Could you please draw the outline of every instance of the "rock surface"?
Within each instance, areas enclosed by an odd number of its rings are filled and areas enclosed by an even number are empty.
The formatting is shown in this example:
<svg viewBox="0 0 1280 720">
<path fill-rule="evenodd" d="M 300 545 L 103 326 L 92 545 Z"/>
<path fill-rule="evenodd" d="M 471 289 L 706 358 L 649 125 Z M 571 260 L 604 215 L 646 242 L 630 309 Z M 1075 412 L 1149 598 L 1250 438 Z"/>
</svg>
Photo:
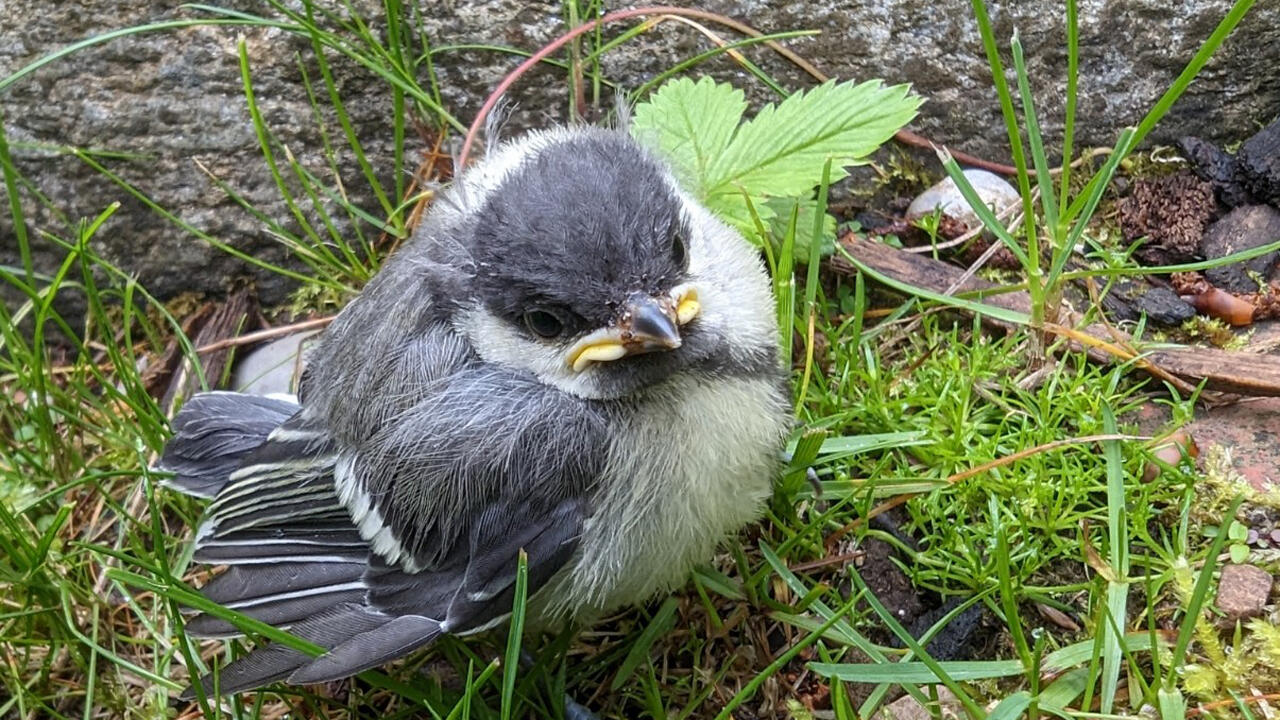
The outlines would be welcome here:
<svg viewBox="0 0 1280 720">
<path fill-rule="evenodd" d="M 1229 620 L 1235 620 L 1255 617 L 1263 613 L 1269 598 L 1274 581 L 1271 574 L 1253 565 L 1238 564 L 1228 564 L 1222 568 L 1220 577 L 1216 604 Z"/>
<path fill-rule="evenodd" d="M 294 284 L 280 275 L 254 268 L 176 226 L 81 161 L 57 148 L 76 147 L 130 154 L 125 157 L 98 157 L 98 161 L 191 226 L 267 262 L 299 268 L 263 223 L 244 210 L 209 177 L 217 178 L 287 230 L 298 234 L 299 227 L 269 172 L 247 109 L 239 68 L 237 37 L 244 37 L 256 98 L 265 122 L 279 142 L 276 150 L 285 175 L 284 147 L 321 178 L 332 178 L 299 68 L 299 55 L 317 92 L 325 92 L 308 41 L 276 28 L 199 26 L 133 35 L 88 48 L 45 66 L 0 91 L 0 113 L 18 168 L 53 202 L 55 213 L 27 195 L 24 207 L 34 237 L 40 230 L 75 239 L 59 212 L 72 220 L 95 216 L 115 200 L 123 204 L 94 238 L 92 249 L 131 274 L 160 299 L 186 292 L 221 294 L 234 282 L 253 281 L 265 305 L 282 302 Z M 0 78 L 71 42 L 117 28 L 196 16 L 172 4 L 146 0 L 94 1 L 83 3 L 0 3 Z M 351 121 L 384 186 L 393 186 L 391 100 L 384 86 L 340 58 L 329 57 Z M 361 206 L 381 215 L 350 151 L 344 151 L 339 165 L 344 187 Z M 9 212 L 0 212 L 0 264 L 20 264 Z M 55 270 L 66 253 L 51 243 L 35 239 L 33 253 L 37 270 Z M 268 10 L 252 0 L 219 3 L 224 8 L 264 14 Z M 325 120 L 330 137 L 342 149 L 341 130 L 331 112 Z M 357 0 L 351 4 L 376 19 L 380 2 Z M 304 195 L 298 202 L 314 223 L 316 217 Z M 0 296 L 11 302 L 15 296 L 0 282 Z M 339 231 L 351 233 L 338 212 Z"/>
<path fill-rule="evenodd" d="M 1280 211 L 1266 205 L 1247 205 L 1236 208 L 1210 226 L 1205 233 L 1201 245 L 1202 255 L 1207 259 L 1219 258 L 1280 240 Z M 1203 274 L 1216 287 L 1235 293 L 1251 293 L 1259 291 L 1259 279 L 1264 282 L 1275 266 L 1280 253 L 1271 252 L 1246 261 L 1233 263 L 1208 269 Z"/>
<path fill-rule="evenodd" d="M 0 88 L 0 114 L 20 168 L 70 221 L 94 216 L 114 200 L 124 203 L 95 240 L 95 249 L 133 274 L 162 298 L 181 291 L 218 292 L 237 276 L 251 275 L 268 304 L 283 299 L 290 282 L 246 266 L 189 235 L 58 147 L 84 147 L 130 155 L 103 161 L 143 193 L 205 233 L 272 262 L 288 261 L 279 243 L 208 178 L 197 161 L 273 219 L 291 217 L 268 173 L 244 104 L 235 39 L 244 36 L 258 100 L 274 136 L 314 172 L 329 175 L 297 59 L 315 84 L 319 77 L 308 41 L 274 28 L 197 26 L 130 35 L 78 51 Z M 915 128 L 936 141 L 992 158 L 1005 158 L 1004 129 L 968 2 L 964 0 L 836 0 L 822 4 L 750 0 L 702 0 L 692 5 L 731 16 L 768 31 L 813 27 L 823 34 L 789 43 L 835 77 L 909 82 L 928 101 Z M 1080 3 L 1081 75 L 1077 146 L 1112 143 L 1119 127 L 1135 123 L 1178 73 L 1229 7 L 1228 0 L 1183 3 L 1172 9 L 1161 0 L 1087 1 Z M 1188 133 L 1224 144 L 1280 112 L 1280 4 L 1259 2 L 1150 140 L 1158 143 Z M 88 0 L 78 3 L 0 2 L 0 78 L 72 42 L 118 28 L 195 15 L 173 4 L 146 0 Z M 563 28 L 560 0 L 432 0 L 418 4 L 422 28 L 434 44 L 487 43 L 531 50 L 553 38 Z M 1061 6 L 1038 1 L 993 7 L 995 35 L 1003 42 L 1017 29 L 1026 49 L 1044 130 L 1051 142 L 1060 132 L 1064 56 Z M 353 125 L 384 186 L 392 182 L 391 102 L 384 80 L 331 53 L 335 76 Z M 684 25 L 664 23 L 605 59 L 604 73 L 627 89 L 636 87 L 679 59 L 706 50 L 709 41 Z M 443 100 L 456 117 L 468 122 L 496 81 L 514 64 L 509 54 L 485 51 L 448 51 L 435 57 Z M 564 117 L 567 99 L 561 70 L 543 67 L 518 84 L 510 126 L 521 129 Z M 378 215 L 355 161 L 346 152 L 338 168 L 349 196 Z M 811 81 L 761 48 L 750 54 L 787 87 L 804 87 Z M 748 87 L 757 103 L 769 94 L 727 59 L 707 64 L 705 70 Z M 30 196 L 25 202 L 34 229 L 69 234 L 56 215 Z M 0 213 L 0 264 L 15 265 L 18 253 L 8 213 Z M 351 4 L 379 34 L 385 26 L 376 0 L 352 0 Z M 42 240 L 34 252 L 38 268 L 54 269 L 63 253 Z M 227 0 L 222 7 L 266 15 L 272 10 L 253 0 Z M 328 130 L 341 146 L 341 133 L 330 116 Z M 414 135 L 411 152 L 426 145 Z"/>
</svg>

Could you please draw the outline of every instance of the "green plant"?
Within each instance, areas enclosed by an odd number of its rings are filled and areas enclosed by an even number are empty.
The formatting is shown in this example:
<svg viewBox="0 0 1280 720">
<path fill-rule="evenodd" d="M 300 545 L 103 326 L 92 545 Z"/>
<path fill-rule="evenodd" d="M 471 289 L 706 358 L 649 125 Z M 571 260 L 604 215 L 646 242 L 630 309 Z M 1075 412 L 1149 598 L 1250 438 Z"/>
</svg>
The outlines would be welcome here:
<svg viewBox="0 0 1280 720">
<path fill-rule="evenodd" d="M 944 152 L 939 156 L 949 176 L 987 229 L 1017 258 L 1022 267 L 1031 304 L 1030 316 L 1013 320 L 1033 327 L 1028 351 L 1033 363 L 1042 363 L 1046 349 L 1044 325 L 1058 322 L 1064 282 L 1091 272 L 1069 273 L 1066 265 L 1085 234 L 1119 166 L 1161 120 L 1252 6 L 1254 0 L 1237 0 L 1170 87 L 1135 127 L 1124 129 L 1106 161 L 1078 191 L 1073 191 L 1071 160 L 1077 98 L 1078 37 L 1076 0 L 1067 0 L 1067 85 L 1060 183 L 1055 188 L 1031 90 L 1021 42 L 1015 32 L 1010 44 L 1022 116 L 1022 127 L 1014 108 L 1014 93 L 1010 91 L 984 0 L 971 0 L 1000 103 L 1013 156 L 1025 219 L 1023 242 L 1014 237 L 979 198 L 954 159 Z M 1191 266 L 1143 269 L 1148 273 L 1181 271 Z M 983 312 L 981 303 L 964 306 L 971 311 Z M 1039 195 L 1040 213 L 1036 213 L 1035 196 Z M 1280 248 L 1279 242 L 1268 245 L 1269 251 Z M 1116 268 L 1115 273 L 1136 271 Z M 944 297 L 930 298 L 946 302 Z M 1029 148 L 1031 163 L 1026 160 Z"/>
<path fill-rule="evenodd" d="M 1205 611 L 1217 556 L 1232 537 L 1230 491 L 1196 511 L 1198 478 L 1189 467 L 1170 467 L 1151 483 L 1133 483 L 1149 458 L 1123 417 L 1152 390 L 1118 368 L 1098 369 L 1071 352 L 1046 374 L 1025 373 L 1023 331 L 998 338 L 932 311 L 906 337 L 888 342 L 922 305 L 917 299 L 886 308 L 869 272 L 843 279 L 818 275 L 835 228 L 825 209 L 830 186 L 910 117 L 919 101 L 900 88 L 831 84 L 794 96 L 748 61 L 740 65 L 784 98 L 745 123 L 741 92 L 709 81 L 665 80 L 695 63 L 799 32 L 729 41 L 662 70 L 637 95 L 636 133 L 675 161 L 691 190 L 761 246 L 777 291 L 784 357 L 793 357 L 796 411 L 804 426 L 790 444 L 793 460 L 762 523 L 709 564 L 676 596 L 605 621 L 585 635 L 519 639 L 519 633 L 440 644 L 428 655 L 356 679 L 331 698 L 300 688 L 201 709 L 210 717 L 558 718 L 566 690 L 615 717 L 691 718 L 786 711 L 769 697 L 801 693 L 791 677 L 826 678 L 832 712 L 840 719 L 871 716 L 898 686 L 924 705 L 948 685 L 974 717 L 1078 715 L 1097 703 L 1123 714 L 1119 678 L 1129 681 L 1130 697 L 1177 718 L 1187 699 L 1230 701 L 1241 675 L 1271 681 L 1280 638 L 1258 622 L 1224 644 Z M 0 133 L 0 167 L 17 229 L 22 267 L 0 267 L 0 280 L 22 292 L 26 303 L 0 321 L 0 667 L 0 715 L 26 717 L 159 717 L 184 676 L 237 657 L 244 643 L 202 647 L 182 633 L 183 604 L 240 622 L 253 640 L 298 641 L 215 605 L 190 589 L 186 536 L 199 513 L 194 502 L 158 488 L 146 467 L 165 436 L 165 414 L 145 390 L 138 363 L 174 343 L 193 355 L 176 317 L 95 253 L 93 238 L 110 212 L 50 233 L 67 260 L 47 277 L 34 271 L 22 206 L 34 195 L 8 155 Z M 109 32 L 100 39 L 207 23 L 276 27 L 309 41 L 300 68 L 322 132 L 327 168 L 303 167 L 283 149 L 255 107 L 252 67 L 241 62 L 247 116 L 290 217 L 254 216 L 289 247 L 305 269 L 275 268 L 309 284 L 305 297 L 340 303 L 376 269 L 380 234 L 392 242 L 408 233 L 415 194 L 403 163 L 406 134 L 419 122 L 444 134 L 463 129 L 442 104 L 433 65 L 464 49 L 526 56 L 565 70 L 574 114 L 601 100 L 607 53 L 653 26 L 648 20 L 609 40 L 588 24 L 604 7 L 596 0 L 568 0 L 565 25 L 586 30 L 560 60 L 511 48 L 428 43 L 416 6 L 386 0 L 387 26 L 307 0 L 297 4 L 270 2 L 271 18 L 199 5 L 208 17 Z M 348 122 L 328 63 L 338 56 L 362 65 L 392 87 L 395 181 L 382 185 Z M 917 636 L 848 558 L 853 541 L 889 543 L 918 588 L 962 601 Z M 979 604 L 1001 624 L 999 655 L 955 661 L 934 659 L 929 643 Z M 1059 232 L 1037 217 L 1038 238 L 1059 253 L 1087 219 L 1088 200 L 1106 182 L 1069 182 L 1067 170 L 1057 196 Z M 1105 277 L 1132 271 L 1117 252 L 1100 268 L 1052 273 L 1059 254 L 1045 262 L 1039 283 L 1048 323 L 1056 287 L 1087 274 Z M 353 207 L 329 177 L 350 152 L 376 201 L 372 210 Z M 78 151 L 83 160 L 187 231 L 178 209 L 163 208 L 114 173 L 111 155 Z M 866 517 L 910 496 L 900 520 L 917 547 L 866 524 Z M 1075 94 L 1075 4 L 1068 3 L 1068 159 Z M 1077 633 L 1041 628 L 1035 605 L 1075 614 L 1084 627 Z M 58 312 L 59 300 L 73 293 L 88 301 L 89 320 L 76 327 Z M 844 122 L 858 97 L 883 103 L 883 112 Z M 938 295 L 926 299 L 993 315 L 990 305 Z M 1193 415 L 1189 398 L 1170 399 L 1176 424 Z M 874 686 L 858 706 L 844 681 Z M 521 648 L 540 659 L 533 668 L 514 668 Z M 64 356 L 48 340 L 55 331 L 72 339 Z M 810 712 L 794 697 L 785 697 L 796 718 Z M 830 119 L 829 136 L 814 129 L 809 118 Z M 1003 319 L 1034 328 L 1033 318 L 1011 313 Z M 1249 698 L 1233 700 L 1246 717 Z"/>
<path fill-rule="evenodd" d="M 921 100 L 908 94 L 906 86 L 883 87 L 877 80 L 858 84 L 831 81 L 762 108 L 751 121 L 741 121 L 747 106 L 742 90 L 704 77 L 696 81 L 684 78 L 668 82 L 635 108 L 632 135 L 656 146 L 672 164 L 689 192 L 750 238 L 759 238 L 759 221 L 773 228 L 767 235 L 777 241 L 785 236 L 790 217 L 795 215 L 795 227 L 808 230 L 821 218 L 821 238 L 826 249 L 834 245 L 835 221 L 820 210 L 813 191 L 823 180 L 823 164 L 829 162 L 828 186 L 846 176 L 846 167 L 867 162 L 867 157 L 913 118 Z M 802 235 L 793 252 L 802 259 L 809 256 L 807 237 Z"/>
<path fill-rule="evenodd" d="M 1025 631 L 1019 601 L 1027 596 L 1026 562 L 1043 560 L 1037 548 L 1027 548 L 1028 531 L 1044 522 L 1004 519 L 1026 504 L 990 495 L 987 528 L 996 546 L 981 554 L 996 572 L 968 572 L 963 560 L 940 557 L 932 544 L 928 556 L 911 555 L 916 564 L 940 563 L 953 578 L 936 586 L 944 588 L 963 577 L 987 580 L 974 591 L 992 593 L 1018 658 L 1004 669 L 1024 677 L 1020 688 L 1003 695 L 990 717 L 1036 717 L 1043 712 L 1064 716 L 1071 707 L 1091 707 L 1096 697 L 1103 714 L 1118 712 L 1120 676 L 1127 669 L 1131 702 L 1141 700 L 1159 708 L 1163 718 L 1184 718 L 1186 706 L 1178 678 L 1193 667 L 1187 661 L 1193 636 L 1214 647 L 1201 613 L 1217 556 L 1228 539 L 1238 502 L 1227 508 L 1212 545 L 1203 551 L 1207 561 L 1181 599 L 1183 611 L 1170 657 L 1161 649 L 1170 640 L 1155 629 L 1158 600 L 1193 552 L 1185 531 L 1158 538 L 1152 536 L 1146 501 L 1132 503 L 1120 438 L 1112 437 L 1102 442 L 1105 473 L 1105 532 L 1096 538 L 1086 530 L 1080 538 L 1097 578 L 1088 588 L 1094 611 L 1090 639 L 1076 646 L 1081 652 L 1073 669 L 1045 687 L 1040 680 L 1046 668 L 1062 668 L 1054 654 L 1044 655 L 1044 633 Z M 1068 260 L 1089 229 L 1100 201 L 1121 162 L 1162 117 L 1253 3 L 1237 2 L 1176 81 L 1136 128 L 1125 130 L 1104 165 L 1077 191 L 1072 191 L 1070 163 L 1075 111 L 1078 39 L 1075 2 L 1067 1 L 1067 104 L 1061 184 L 1054 186 L 1031 95 L 1021 44 L 1016 33 L 1010 45 L 1024 125 L 1021 130 L 983 1 L 972 2 L 1009 133 L 1026 219 L 1024 241 L 1014 238 L 978 199 L 952 158 L 942 155 L 945 168 L 989 230 L 1021 261 L 1031 302 L 1030 314 L 1013 313 L 977 302 L 919 290 L 877 274 L 849 257 L 865 273 L 913 296 L 1025 326 L 1029 359 L 1034 368 L 1046 360 L 1045 327 L 1057 322 L 1064 283 L 1092 275 L 1114 276 L 1134 270 L 1114 264 L 1102 270 L 1067 271 Z M 959 699 L 969 717 L 987 717 L 987 711 L 974 703 L 956 681 L 995 676 L 999 664 L 961 663 L 950 666 L 929 661 L 921 645 L 869 596 L 868 605 L 920 662 L 909 665 L 925 677 L 924 685 L 945 684 Z M 877 683 L 908 675 L 908 668 L 821 664 L 811 666 L 817 671 L 848 680 Z M 1114 404 L 1102 397 L 1094 412 L 1080 408 L 1068 414 L 1104 422 L 1107 434 L 1115 434 Z M 1134 634 L 1129 631 L 1136 587 L 1142 587 L 1149 632 Z M 913 518 L 952 519 L 956 514 L 924 509 L 949 493 L 937 490 L 914 504 Z M 1028 405 L 1011 402 L 1007 391 L 997 393 L 1006 412 L 1028 412 Z M 942 547 L 970 548 L 976 544 L 961 531 Z M 1070 471 L 1074 476 L 1097 471 L 1097 463 L 1088 457 Z M 1048 376 L 1057 383 L 1069 375 L 1059 365 Z M 1145 558 L 1134 549 L 1135 541 L 1149 549 Z M 1103 541 L 1106 557 L 1093 550 L 1096 541 Z M 1175 507 L 1188 505 L 1174 497 L 1163 500 Z M 1147 661 L 1133 657 L 1140 648 L 1149 653 Z M 1004 430 L 988 430 L 997 441 L 1006 435 Z M 973 521 L 960 516 L 957 526 L 971 525 Z M 1103 385 L 1115 391 L 1118 376 Z M 1165 272 L 1184 268 L 1155 268 L 1147 272 Z M 1069 511 L 1047 517 L 1074 517 Z M 973 425 L 959 425 L 957 436 Z M 1055 491 L 1074 483 L 1054 484 Z M 906 687 L 914 696 L 921 689 Z M 1129 642 L 1140 637 L 1140 647 Z"/>
</svg>

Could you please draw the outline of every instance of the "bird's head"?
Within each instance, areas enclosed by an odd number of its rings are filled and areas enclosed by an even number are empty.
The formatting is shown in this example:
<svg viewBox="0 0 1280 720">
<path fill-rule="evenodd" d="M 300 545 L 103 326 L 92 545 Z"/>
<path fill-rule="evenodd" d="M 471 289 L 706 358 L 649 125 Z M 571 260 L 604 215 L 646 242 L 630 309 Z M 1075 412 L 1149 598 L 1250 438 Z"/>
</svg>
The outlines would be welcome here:
<svg viewBox="0 0 1280 720">
<path fill-rule="evenodd" d="M 473 262 L 470 303 L 457 311 L 454 322 L 484 360 L 528 371 L 569 393 L 588 398 L 621 398 L 691 368 L 706 368 L 772 353 L 772 305 L 760 263 L 743 239 L 682 192 L 666 167 L 622 132 L 576 127 L 557 133 L 532 136 L 505 148 L 478 170 L 488 183 L 483 201 L 472 206 L 474 231 L 467 249 Z"/>
</svg>

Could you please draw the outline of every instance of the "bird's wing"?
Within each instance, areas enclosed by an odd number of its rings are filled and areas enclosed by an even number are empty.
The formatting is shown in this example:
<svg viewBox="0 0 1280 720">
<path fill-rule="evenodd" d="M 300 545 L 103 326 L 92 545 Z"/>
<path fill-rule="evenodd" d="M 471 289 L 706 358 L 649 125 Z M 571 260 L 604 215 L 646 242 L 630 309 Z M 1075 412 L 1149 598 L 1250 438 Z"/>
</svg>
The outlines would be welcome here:
<svg viewBox="0 0 1280 720">
<path fill-rule="evenodd" d="M 329 651 L 318 658 L 274 644 L 258 650 L 226 667 L 217 679 L 220 693 L 237 692 L 284 678 L 297 684 L 343 677 L 396 658 L 447 633 L 472 633 L 500 621 L 511 609 L 518 552 L 528 553 L 529 593 L 535 593 L 573 554 L 584 517 L 584 495 L 601 468 L 605 444 L 604 424 L 588 406 L 523 377 L 475 364 L 421 387 L 417 397 L 360 442 L 339 442 L 326 425 L 300 412 L 274 430 L 258 448 L 244 455 L 210 505 L 196 538 L 195 561 L 230 566 L 202 590 L 208 598 L 309 640 Z M 203 614 L 187 624 L 193 634 L 219 636 L 238 634 L 231 623 Z M 179 415 L 174 426 L 198 426 L 203 418 Z M 199 455 L 198 442 L 186 439 L 184 453 Z M 200 413 L 208 403 L 193 403 L 191 413 Z M 215 680 L 207 676 L 201 682 L 209 692 Z"/>
<path fill-rule="evenodd" d="M 605 423 L 594 405 L 567 395 L 526 376 L 479 363 L 454 373 L 363 441 L 338 451 L 334 477 L 338 496 L 362 534 L 389 565 L 401 565 L 410 572 L 440 566 L 468 536 L 471 523 L 499 500 L 519 499 L 513 519 L 585 493 L 602 470 L 606 448 Z"/>
</svg>

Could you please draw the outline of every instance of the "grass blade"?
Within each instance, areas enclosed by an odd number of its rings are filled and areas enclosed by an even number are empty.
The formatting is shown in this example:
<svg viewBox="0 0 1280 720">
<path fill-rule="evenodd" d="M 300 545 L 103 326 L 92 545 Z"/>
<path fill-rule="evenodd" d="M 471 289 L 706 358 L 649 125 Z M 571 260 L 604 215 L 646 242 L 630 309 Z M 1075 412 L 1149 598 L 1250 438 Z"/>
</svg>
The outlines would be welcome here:
<svg viewBox="0 0 1280 720">
<path fill-rule="evenodd" d="M 510 720 L 514 709 L 514 694 L 520 657 L 527 599 L 528 574 L 527 555 L 522 549 L 519 554 L 515 584 L 515 592 L 509 624 L 507 646 L 504 660 L 502 686 L 501 711 L 501 720 Z"/>
</svg>

